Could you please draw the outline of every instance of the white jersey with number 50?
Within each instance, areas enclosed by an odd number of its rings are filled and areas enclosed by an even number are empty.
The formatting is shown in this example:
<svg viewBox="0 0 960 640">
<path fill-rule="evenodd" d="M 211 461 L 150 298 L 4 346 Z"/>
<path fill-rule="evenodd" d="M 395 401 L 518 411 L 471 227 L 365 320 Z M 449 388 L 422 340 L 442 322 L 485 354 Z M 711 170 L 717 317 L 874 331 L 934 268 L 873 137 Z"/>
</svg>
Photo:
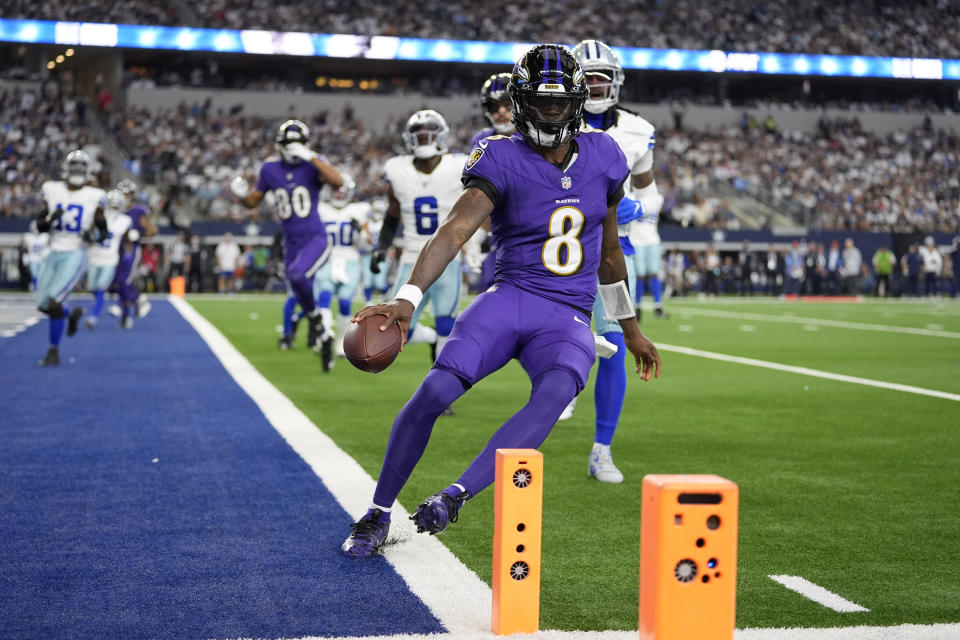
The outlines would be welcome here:
<svg viewBox="0 0 960 640">
<path fill-rule="evenodd" d="M 328 245 L 331 249 L 330 259 L 359 260 L 361 247 L 365 242 L 362 237 L 360 228 L 365 223 L 371 208 L 368 202 L 351 202 L 340 208 L 322 201 L 319 206 L 320 214 L 325 226 L 328 240 Z"/>
<path fill-rule="evenodd" d="M 91 226 L 97 208 L 105 206 L 106 195 L 104 190 L 88 185 L 75 190 L 70 190 L 64 181 L 46 181 L 41 187 L 41 194 L 51 214 L 59 208 L 63 211 L 62 215 L 51 225 L 49 246 L 51 251 L 65 252 L 81 248 L 83 244 L 81 234 Z"/>
<path fill-rule="evenodd" d="M 400 205 L 401 219 L 403 226 L 403 250 L 400 263 L 414 263 L 427 241 L 444 221 L 463 188 L 460 180 L 466 158 L 463 154 L 444 154 L 439 163 L 431 173 L 425 174 L 417 170 L 413 164 L 414 156 L 404 155 L 390 159 L 384 166 L 384 175 Z"/>
</svg>

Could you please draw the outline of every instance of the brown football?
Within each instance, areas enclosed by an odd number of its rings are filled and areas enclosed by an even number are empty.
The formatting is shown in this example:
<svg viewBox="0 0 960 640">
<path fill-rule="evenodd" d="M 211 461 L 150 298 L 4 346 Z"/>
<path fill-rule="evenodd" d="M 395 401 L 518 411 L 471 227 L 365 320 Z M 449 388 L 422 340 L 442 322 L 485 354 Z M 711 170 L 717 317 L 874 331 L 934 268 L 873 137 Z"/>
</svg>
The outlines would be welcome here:
<svg viewBox="0 0 960 640">
<path fill-rule="evenodd" d="M 349 362 L 362 371 L 377 373 L 385 369 L 395 360 L 401 349 L 402 339 L 400 328 L 395 322 L 390 324 L 384 332 L 378 329 L 385 319 L 383 315 L 372 315 L 356 323 L 351 323 L 344 335 L 343 346 L 344 353 Z"/>
</svg>

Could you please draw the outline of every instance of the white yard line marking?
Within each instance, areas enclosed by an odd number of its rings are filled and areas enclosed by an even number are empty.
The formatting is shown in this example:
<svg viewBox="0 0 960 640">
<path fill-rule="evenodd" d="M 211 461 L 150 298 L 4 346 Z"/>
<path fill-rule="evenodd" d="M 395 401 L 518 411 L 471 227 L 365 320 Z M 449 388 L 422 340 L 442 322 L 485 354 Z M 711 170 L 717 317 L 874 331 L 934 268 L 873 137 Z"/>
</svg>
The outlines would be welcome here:
<svg viewBox="0 0 960 640">
<path fill-rule="evenodd" d="M 708 316 L 727 319 L 778 322 L 796 324 L 827 326 L 831 327 L 892 333 L 897 333 L 954 339 L 960 340 L 960 333 L 938 330 L 854 322 L 794 316 L 778 316 L 766 314 L 744 313 L 711 309 L 703 309 L 685 308 L 681 311 L 687 314 Z"/>
<path fill-rule="evenodd" d="M 784 575 L 771 575 L 767 577 L 775 581 L 809 599 L 837 612 L 843 613 L 862 612 L 869 612 L 867 608 L 849 601 L 838 595 L 820 586 L 801 577 Z"/>
<path fill-rule="evenodd" d="M 285 396 L 253 367 L 219 331 L 182 299 L 170 298 L 171 303 L 201 336 L 227 371 L 254 401 L 272 424 L 321 479 L 341 505 L 354 517 L 359 517 L 365 510 L 374 488 L 374 481 L 356 462 L 323 433 Z M 394 506 L 395 526 L 402 529 L 399 543 L 388 547 L 385 557 L 451 633 L 447 634 L 405 634 L 369 637 L 364 640 L 438 640 L 491 640 L 490 615 L 491 593 L 489 587 L 455 557 L 435 538 L 414 533 L 413 528 L 405 526 L 407 513 L 399 504 Z M 939 640 L 960 635 L 960 624 L 906 625 L 891 627 L 802 628 L 786 629 L 748 629 L 735 631 L 735 640 Z M 636 640 L 637 631 L 571 631 L 543 630 L 522 637 L 531 640 Z M 330 638 L 306 637 L 298 640 L 330 640 Z"/>
<path fill-rule="evenodd" d="M 254 401 L 271 424 L 309 465 L 351 517 L 357 519 L 365 513 L 375 488 L 374 480 L 271 383 L 210 323 L 182 299 L 170 298 L 170 302 L 200 335 L 234 380 Z M 391 536 L 400 540 L 385 549 L 384 555 L 416 596 L 422 600 L 453 636 L 460 637 L 472 632 L 490 633 L 492 595 L 490 588 L 434 537 L 415 533 L 407 511 L 397 503 L 393 509 Z M 350 532 L 344 523 L 344 538 Z"/>
<path fill-rule="evenodd" d="M 657 348 L 661 351 L 675 352 L 693 356 L 740 364 L 765 368 L 814 377 L 916 394 L 960 402 L 960 394 L 951 393 L 895 383 L 881 381 L 834 373 L 738 356 L 734 356 L 685 347 L 658 343 Z"/>
</svg>

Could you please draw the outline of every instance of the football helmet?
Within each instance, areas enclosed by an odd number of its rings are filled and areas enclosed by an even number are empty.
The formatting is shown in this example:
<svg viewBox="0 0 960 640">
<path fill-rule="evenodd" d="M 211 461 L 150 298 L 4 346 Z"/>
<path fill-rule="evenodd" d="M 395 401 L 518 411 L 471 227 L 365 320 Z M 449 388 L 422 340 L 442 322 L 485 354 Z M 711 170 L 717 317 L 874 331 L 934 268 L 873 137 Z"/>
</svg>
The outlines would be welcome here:
<svg viewBox="0 0 960 640">
<path fill-rule="evenodd" d="M 292 143 L 298 143 L 306 146 L 309 139 L 309 129 L 302 121 L 291 119 L 281 124 L 275 138 L 276 146 L 283 160 L 291 164 L 295 164 L 300 162 L 301 158 L 289 152 L 286 147 Z"/>
<path fill-rule="evenodd" d="M 127 205 L 127 197 L 122 192 L 117 189 L 113 189 L 106 193 L 106 204 L 108 209 L 122 212 Z"/>
<path fill-rule="evenodd" d="M 579 133 L 588 91 L 583 72 L 578 62 L 566 48 L 556 44 L 543 44 L 530 49 L 515 64 L 509 86 L 509 91 L 513 104 L 513 120 L 517 129 L 531 144 L 541 147 L 559 147 L 567 143 Z"/>
<path fill-rule="evenodd" d="M 490 76 L 483 85 L 481 91 L 481 101 L 485 117 L 497 134 L 505 135 L 513 132 L 515 128 L 512 120 L 504 123 L 494 121 L 493 114 L 498 112 L 501 105 L 505 105 L 508 109 L 512 111 L 512 102 L 509 95 L 508 89 L 511 77 L 511 73 L 498 73 Z"/>
<path fill-rule="evenodd" d="M 624 81 L 624 74 L 619 56 L 607 45 L 600 41 L 590 39 L 579 42 L 573 49 L 572 53 L 581 66 L 586 77 L 589 93 L 585 106 L 586 111 L 595 114 L 603 113 L 614 106 L 619 102 L 620 91 Z"/>
<path fill-rule="evenodd" d="M 123 179 L 117 183 L 116 190 L 126 196 L 131 197 L 137 192 L 138 188 L 136 182 L 131 179 Z"/>
<path fill-rule="evenodd" d="M 415 158 L 422 159 L 430 158 L 447 152 L 448 148 L 449 127 L 441 114 L 434 110 L 422 110 L 413 114 L 408 120 L 402 134 L 402 138 L 407 152 L 413 154 Z"/>
<path fill-rule="evenodd" d="M 342 186 L 332 191 L 330 195 L 330 204 L 337 208 L 342 208 L 354 200 L 356 186 L 354 180 L 347 174 L 341 172 L 343 182 Z"/>
<path fill-rule="evenodd" d="M 89 155 L 81 150 L 75 150 L 68 154 L 62 164 L 62 177 L 69 185 L 79 187 L 91 182 L 93 178 L 93 164 Z"/>
</svg>

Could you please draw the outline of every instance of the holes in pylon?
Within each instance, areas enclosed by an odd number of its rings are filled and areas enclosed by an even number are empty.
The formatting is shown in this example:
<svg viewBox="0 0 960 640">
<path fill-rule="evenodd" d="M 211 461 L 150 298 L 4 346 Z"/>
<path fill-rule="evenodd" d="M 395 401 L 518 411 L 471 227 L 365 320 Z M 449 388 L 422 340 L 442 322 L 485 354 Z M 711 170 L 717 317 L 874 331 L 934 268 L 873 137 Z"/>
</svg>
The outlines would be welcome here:
<svg viewBox="0 0 960 640">
<path fill-rule="evenodd" d="M 510 574 L 512 579 L 519 581 L 526 579 L 529 574 L 529 565 L 523 561 L 517 561 L 510 566 Z"/>
<path fill-rule="evenodd" d="M 524 468 L 516 470 L 513 476 L 513 484 L 518 488 L 522 489 L 528 487 L 532 480 L 532 475 L 530 471 Z"/>
</svg>

